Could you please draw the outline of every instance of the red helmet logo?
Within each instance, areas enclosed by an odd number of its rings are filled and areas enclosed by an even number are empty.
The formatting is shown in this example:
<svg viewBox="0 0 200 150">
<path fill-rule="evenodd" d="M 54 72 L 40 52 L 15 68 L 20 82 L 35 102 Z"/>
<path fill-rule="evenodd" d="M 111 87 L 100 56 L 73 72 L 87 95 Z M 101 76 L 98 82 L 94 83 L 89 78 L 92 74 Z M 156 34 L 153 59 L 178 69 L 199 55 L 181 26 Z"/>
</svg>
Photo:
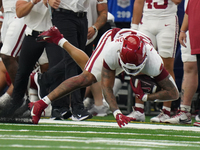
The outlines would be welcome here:
<svg viewBox="0 0 200 150">
<path fill-rule="evenodd" d="M 144 55 L 143 53 L 143 42 L 138 36 L 134 35 L 131 35 L 127 36 L 124 40 L 123 45 L 121 50 L 120 55 L 121 58 L 124 63 L 128 63 L 135 64 L 137 66 L 143 62 L 146 56 L 146 52 Z"/>
<path fill-rule="evenodd" d="M 124 38 L 124 39 L 123 43 L 122 48 L 119 54 L 120 62 L 122 66 L 123 69 L 130 73 L 131 71 L 133 75 L 137 73 L 133 73 L 134 71 L 138 72 L 142 70 L 146 61 L 146 49 L 144 47 L 144 42 L 139 36 L 132 34 L 131 34 Z"/>
</svg>

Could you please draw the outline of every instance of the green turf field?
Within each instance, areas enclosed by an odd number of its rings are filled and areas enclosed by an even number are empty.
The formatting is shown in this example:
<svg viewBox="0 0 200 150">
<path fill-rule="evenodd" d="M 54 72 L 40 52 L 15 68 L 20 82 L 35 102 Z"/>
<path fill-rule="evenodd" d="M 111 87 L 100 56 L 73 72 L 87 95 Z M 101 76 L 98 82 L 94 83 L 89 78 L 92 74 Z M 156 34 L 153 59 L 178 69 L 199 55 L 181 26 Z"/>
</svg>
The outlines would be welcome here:
<svg viewBox="0 0 200 150">
<path fill-rule="evenodd" d="M 158 124 L 151 124 L 149 121 L 150 117 L 146 116 L 146 122 L 142 123 L 139 122 L 131 123 L 123 128 L 119 128 L 112 115 L 112 114 L 106 117 L 94 117 L 86 121 L 82 121 L 80 122 L 68 120 L 66 121 L 50 121 L 50 119 L 41 119 L 41 121 L 38 125 L 26 124 L 16 124 L 0 123 L 0 150 L 27 150 L 25 149 L 31 150 L 35 149 L 40 150 L 48 150 L 67 149 L 78 150 L 82 149 L 95 150 L 108 150 L 106 149 L 115 150 L 159 150 L 163 149 L 170 150 L 196 150 L 200 149 L 200 127 L 194 127 L 191 125 L 180 125 Z"/>
</svg>

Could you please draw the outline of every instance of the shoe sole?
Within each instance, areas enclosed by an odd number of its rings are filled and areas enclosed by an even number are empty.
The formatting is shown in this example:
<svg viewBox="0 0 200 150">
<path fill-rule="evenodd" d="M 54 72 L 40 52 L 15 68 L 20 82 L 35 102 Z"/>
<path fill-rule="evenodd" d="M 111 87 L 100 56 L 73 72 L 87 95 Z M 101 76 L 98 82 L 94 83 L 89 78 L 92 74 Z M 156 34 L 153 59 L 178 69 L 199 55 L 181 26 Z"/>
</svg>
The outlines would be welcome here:
<svg viewBox="0 0 200 150">
<path fill-rule="evenodd" d="M 199 127 L 200 126 L 200 122 L 196 122 L 192 125 L 197 126 Z"/>
<path fill-rule="evenodd" d="M 192 122 L 193 121 L 183 122 L 185 123 L 181 122 L 173 122 L 165 121 L 162 123 L 175 124 L 191 124 Z"/>
<path fill-rule="evenodd" d="M 160 121 L 154 121 L 150 120 L 150 122 L 155 123 L 164 123 L 166 122 Z"/>
<path fill-rule="evenodd" d="M 105 113 L 99 113 L 97 114 L 96 115 L 96 116 L 101 117 L 107 116 L 109 114 Z"/>
<path fill-rule="evenodd" d="M 81 121 L 92 118 L 92 115 L 88 115 L 80 118 L 79 119 L 75 118 L 72 114 L 72 120 L 75 121 Z"/>
</svg>

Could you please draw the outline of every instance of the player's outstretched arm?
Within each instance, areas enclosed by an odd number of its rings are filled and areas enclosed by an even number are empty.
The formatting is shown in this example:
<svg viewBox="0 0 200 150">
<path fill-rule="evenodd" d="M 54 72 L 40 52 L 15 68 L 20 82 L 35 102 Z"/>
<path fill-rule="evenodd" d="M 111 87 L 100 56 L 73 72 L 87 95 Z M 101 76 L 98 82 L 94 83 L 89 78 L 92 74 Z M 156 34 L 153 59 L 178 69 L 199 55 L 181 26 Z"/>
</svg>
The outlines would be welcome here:
<svg viewBox="0 0 200 150">
<path fill-rule="evenodd" d="M 51 27 L 48 31 L 45 31 L 39 35 L 36 39 L 36 41 L 40 42 L 44 42 L 45 41 L 50 43 L 54 43 L 65 49 L 73 59 L 79 66 L 83 71 L 84 69 L 84 68 L 89 58 L 87 54 L 81 50 L 77 48 L 68 42 L 63 36 L 58 29 L 54 26 L 55 27 Z"/>
<path fill-rule="evenodd" d="M 128 117 L 122 114 L 122 113 L 119 109 L 117 104 L 116 99 L 113 93 L 113 88 L 115 76 L 115 71 L 113 70 L 109 70 L 103 67 L 102 70 L 101 83 L 103 94 L 110 107 L 111 111 L 112 111 L 115 118 L 120 128 L 126 124 L 131 121 L 131 118 Z"/>
</svg>

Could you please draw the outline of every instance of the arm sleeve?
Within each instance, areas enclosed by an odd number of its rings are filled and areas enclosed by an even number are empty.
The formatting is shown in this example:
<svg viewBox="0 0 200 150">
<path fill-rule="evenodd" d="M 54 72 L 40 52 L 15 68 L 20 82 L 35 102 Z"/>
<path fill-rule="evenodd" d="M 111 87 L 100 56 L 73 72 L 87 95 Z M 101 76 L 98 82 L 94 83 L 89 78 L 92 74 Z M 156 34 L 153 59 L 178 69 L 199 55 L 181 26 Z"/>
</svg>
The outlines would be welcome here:
<svg viewBox="0 0 200 150">
<path fill-rule="evenodd" d="M 162 71 L 161 72 L 158 76 L 154 77 L 157 82 L 158 82 L 166 78 L 169 74 L 165 68 L 162 66 L 164 65 L 160 66 L 163 67 Z"/>
</svg>

